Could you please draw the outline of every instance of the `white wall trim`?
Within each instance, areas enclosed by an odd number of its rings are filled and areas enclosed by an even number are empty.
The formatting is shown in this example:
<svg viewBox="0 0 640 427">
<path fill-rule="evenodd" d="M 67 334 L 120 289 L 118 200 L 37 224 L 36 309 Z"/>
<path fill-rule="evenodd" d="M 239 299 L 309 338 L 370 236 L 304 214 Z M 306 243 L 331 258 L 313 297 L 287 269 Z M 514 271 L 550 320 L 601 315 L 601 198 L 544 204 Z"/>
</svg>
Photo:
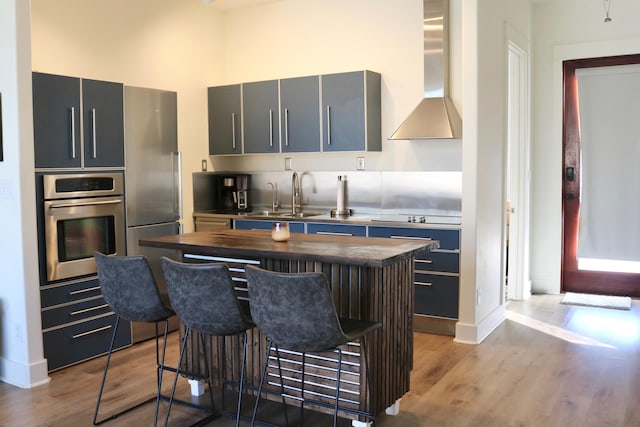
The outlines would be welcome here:
<svg viewBox="0 0 640 427">
<path fill-rule="evenodd" d="M 597 42 L 557 45 L 553 47 L 553 57 L 554 61 L 559 61 L 576 59 L 591 58 L 605 56 L 613 56 L 640 53 L 640 38 Z"/>
<path fill-rule="evenodd" d="M 29 364 L 29 365 L 9 360 L 4 358 L 0 358 L 0 371 L 3 375 L 0 375 L 0 381 L 25 389 L 36 387 L 50 382 L 50 378 L 48 375 L 48 367 L 47 360 L 43 359 L 36 363 Z"/>
<path fill-rule="evenodd" d="M 459 322 L 456 325 L 456 331 L 454 341 L 459 343 L 468 344 L 479 344 L 496 328 L 505 320 L 505 306 L 502 304 L 494 310 L 479 323 L 477 324 L 466 324 Z"/>
<path fill-rule="evenodd" d="M 553 101 L 553 119 L 551 125 L 553 139 L 557 147 L 562 147 L 562 122 L 563 114 L 562 110 L 563 88 L 563 61 L 577 59 L 634 54 L 640 53 L 640 38 L 618 40 L 557 45 L 553 45 Z M 558 258 L 556 266 L 558 279 L 554 280 L 533 280 L 534 289 L 542 290 L 546 293 L 553 294 L 561 293 L 562 259 Z M 548 190 L 559 195 L 562 191 L 561 181 L 558 181 L 557 186 Z M 561 208 L 557 213 L 561 225 L 563 221 L 563 214 Z M 562 254 L 562 249 L 560 239 L 558 243 Z M 559 162 L 565 162 L 562 157 Z"/>
</svg>

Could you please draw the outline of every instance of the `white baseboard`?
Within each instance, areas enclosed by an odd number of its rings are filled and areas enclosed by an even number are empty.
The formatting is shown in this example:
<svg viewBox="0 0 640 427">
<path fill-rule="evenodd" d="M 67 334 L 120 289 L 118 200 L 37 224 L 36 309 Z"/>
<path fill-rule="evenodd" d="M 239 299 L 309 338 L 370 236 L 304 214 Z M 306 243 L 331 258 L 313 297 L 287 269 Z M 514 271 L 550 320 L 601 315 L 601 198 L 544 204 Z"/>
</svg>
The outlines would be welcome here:
<svg viewBox="0 0 640 427">
<path fill-rule="evenodd" d="M 33 388 L 47 383 L 51 380 L 48 374 L 48 367 L 47 360 L 43 359 L 35 363 L 29 364 L 25 364 L 3 358 L 0 358 L 0 381 L 25 389 Z"/>
<path fill-rule="evenodd" d="M 500 305 L 487 316 L 477 324 L 471 324 L 463 323 L 459 321 L 456 325 L 456 334 L 454 340 L 456 342 L 468 344 L 479 344 L 498 326 L 505 320 L 504 305 Z"/>
</svg>

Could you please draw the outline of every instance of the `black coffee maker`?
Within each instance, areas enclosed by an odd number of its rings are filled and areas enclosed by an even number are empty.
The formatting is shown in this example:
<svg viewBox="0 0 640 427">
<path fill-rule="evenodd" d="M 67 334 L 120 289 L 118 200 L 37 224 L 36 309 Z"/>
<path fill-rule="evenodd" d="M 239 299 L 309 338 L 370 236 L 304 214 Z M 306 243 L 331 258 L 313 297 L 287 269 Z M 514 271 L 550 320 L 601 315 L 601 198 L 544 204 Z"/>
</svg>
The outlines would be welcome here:
<svg viewBox="0 0 640 427">
<path fill-rule="evenodd" d="M 244 212 L 249 209 L 248 192 L 250 175 L 242 174 L 216 174 L 214 181 L 214 198 L 216 201 L 215 209 L 222 212 Z"/>
<path fill-rule="evenodd" d="M 231 172 L 193 172 L 193 179 L 194 201 L 194 212 L 231 213 L 245 212 L 250 211 L 250 185 L 251 175 Z"/>
<path fill-rule="evenodd" d="M 218 186 L 219 190 L 219 208 L 226 211 L 237 212 L 246 211 L 248 207 L 248 176 L 246 175 L 221 176 L 220 179 L 222 185 Z"/>
</svg>

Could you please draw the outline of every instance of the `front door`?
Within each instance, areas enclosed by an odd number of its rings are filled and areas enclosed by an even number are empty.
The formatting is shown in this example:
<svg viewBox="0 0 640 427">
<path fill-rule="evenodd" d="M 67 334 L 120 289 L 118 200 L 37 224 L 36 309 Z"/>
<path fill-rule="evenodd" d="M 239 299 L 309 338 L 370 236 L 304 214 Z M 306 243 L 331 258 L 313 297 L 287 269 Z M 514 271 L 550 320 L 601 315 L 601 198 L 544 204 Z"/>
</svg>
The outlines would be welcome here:
<svg viewBox="0 0 640 427">
<path fill-rule="evenodd" d="M 578 85 L 576 75 L 576 69 L 634 64 L 640 64 L 640 55 L 627 55 L 614 57 L 595 58 L 565 61 L 563 65 L 564 114 L 563 119 L 563 249 L 562 276 L 562 291 L 630 296 L 640 297 L 640 272 L 623 272 L 619 270 L 605 271 L 591 267 L 578 266 L 578 253 L 581 201 L 583 189 L 581 181 L 589 171 L 582 168 L 582 161 Z M 640 197 L 640 192 L 628 192 L 628 197 Z M 622 188 L 610 188 L 614 192 L 627 191 Z M 636 240 L 639 236 L 628 236 Z"/>
</svg>

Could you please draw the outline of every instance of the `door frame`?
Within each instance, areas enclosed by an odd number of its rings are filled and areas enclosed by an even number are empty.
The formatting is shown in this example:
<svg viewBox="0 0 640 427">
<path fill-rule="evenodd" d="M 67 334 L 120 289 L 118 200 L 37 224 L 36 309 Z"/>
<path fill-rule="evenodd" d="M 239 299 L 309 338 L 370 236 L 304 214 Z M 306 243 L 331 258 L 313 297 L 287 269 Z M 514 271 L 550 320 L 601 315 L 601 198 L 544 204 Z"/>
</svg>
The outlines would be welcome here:
<svg viewBox="0 0 640 427">
<path fill-rule="evenodd" d="M 577 259 L 581 190 L 580 180 L 581 175 L 579 117 L 577 83 L 575 73 L 577 69 L 634 64 L 640 64 L 640 52 L 635 54 L 613 55 L 566 60 L 562 61 L 563 79 L 563 94 L 562 171 L 562 233 L 561 292 L 568 292 L 605 294 L 640 297 L 640 289 L 638 284 L 640 274 L 632 273 L 579 270 Z M 568 168 L 572 168 L 572 178 L 568 177 Z M 607 284 L 605 289 L 603 283 Z"/>
<path fill-rule="evenodd" d="M 505 235 L 504 265 L 508 270 L 508 278 L 505 271 L 505 279 L 503 283 L 507 284 L 504 299 L 517 300 L 527 299 L 531 294 L 531 286 L 529 260 L 530 201 L 530 165 L 531 161 L 530 134 L 530 61 L 528 45 L 525 38 L 512 28 L 507 25 L 507 60 L 508 68 L 507 109 L 507 154 L 505 158 L 506 165 L 504 213 Z"/>
</svg>

